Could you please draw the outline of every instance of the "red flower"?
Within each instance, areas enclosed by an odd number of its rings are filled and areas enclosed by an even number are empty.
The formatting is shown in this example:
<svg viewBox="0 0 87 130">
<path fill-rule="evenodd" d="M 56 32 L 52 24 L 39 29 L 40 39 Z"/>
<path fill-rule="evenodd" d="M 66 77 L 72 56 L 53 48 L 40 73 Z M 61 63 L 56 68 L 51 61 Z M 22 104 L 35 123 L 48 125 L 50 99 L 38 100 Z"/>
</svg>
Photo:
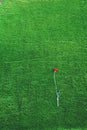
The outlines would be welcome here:
<svg viewBox="0 0 87 130">
<path fill-rule="evenodd" d="M 54 68 L 54 71 L 58 71 L 58 68 Z"/>
</svg>

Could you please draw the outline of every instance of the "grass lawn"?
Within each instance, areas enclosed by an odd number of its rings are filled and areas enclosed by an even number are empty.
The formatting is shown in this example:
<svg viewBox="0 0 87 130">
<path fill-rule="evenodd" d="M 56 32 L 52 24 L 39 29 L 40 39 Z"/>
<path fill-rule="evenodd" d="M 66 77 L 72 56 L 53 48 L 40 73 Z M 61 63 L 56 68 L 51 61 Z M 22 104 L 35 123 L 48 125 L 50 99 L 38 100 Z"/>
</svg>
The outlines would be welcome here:
<svg viewBox="0 0 87 130">
<path fill-rule="evenodd" d="M 87 130 L 87 73 L 87 24 L 87 0 L 3 0 L 0 3 L 0 130 Z M 56 98 L 53 79 L 53 68 L 58 66 L 59 70 L 57 74 L 56 72 L 56 77 L 59 89 L 60 89 L 60 105 L 58 108 L 56 105 Z"/>
</svg>

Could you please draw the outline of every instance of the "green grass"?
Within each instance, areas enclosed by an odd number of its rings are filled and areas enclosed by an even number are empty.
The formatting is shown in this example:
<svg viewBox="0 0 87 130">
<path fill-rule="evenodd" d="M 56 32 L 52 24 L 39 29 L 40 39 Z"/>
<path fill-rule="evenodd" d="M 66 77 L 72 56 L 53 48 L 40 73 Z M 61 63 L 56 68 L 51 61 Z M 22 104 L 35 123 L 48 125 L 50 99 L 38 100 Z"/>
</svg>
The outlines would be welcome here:
<svg viewBox="0 0 87 130">
<path fill-rule="evenodd" d="M 19 0 L 11 0 L 3 1 L 0 5 L 0 130 L 86 130 L 87 126 L 87 91 L 86 87 L 87 83 L 87 63 L 86 59 L 87 55 L 86 53 L 87 35 L 87 1 L 75 0 L 40 0 L 24 0 L 17 1 Z M 54 86 L 53 79 L 53 68 L 58 66 L 59 71 L 56 75 L 57 82 L 61 93 L 60 98 L 60 107 L 56 107 L 56 99 Z"/>
</svg>

